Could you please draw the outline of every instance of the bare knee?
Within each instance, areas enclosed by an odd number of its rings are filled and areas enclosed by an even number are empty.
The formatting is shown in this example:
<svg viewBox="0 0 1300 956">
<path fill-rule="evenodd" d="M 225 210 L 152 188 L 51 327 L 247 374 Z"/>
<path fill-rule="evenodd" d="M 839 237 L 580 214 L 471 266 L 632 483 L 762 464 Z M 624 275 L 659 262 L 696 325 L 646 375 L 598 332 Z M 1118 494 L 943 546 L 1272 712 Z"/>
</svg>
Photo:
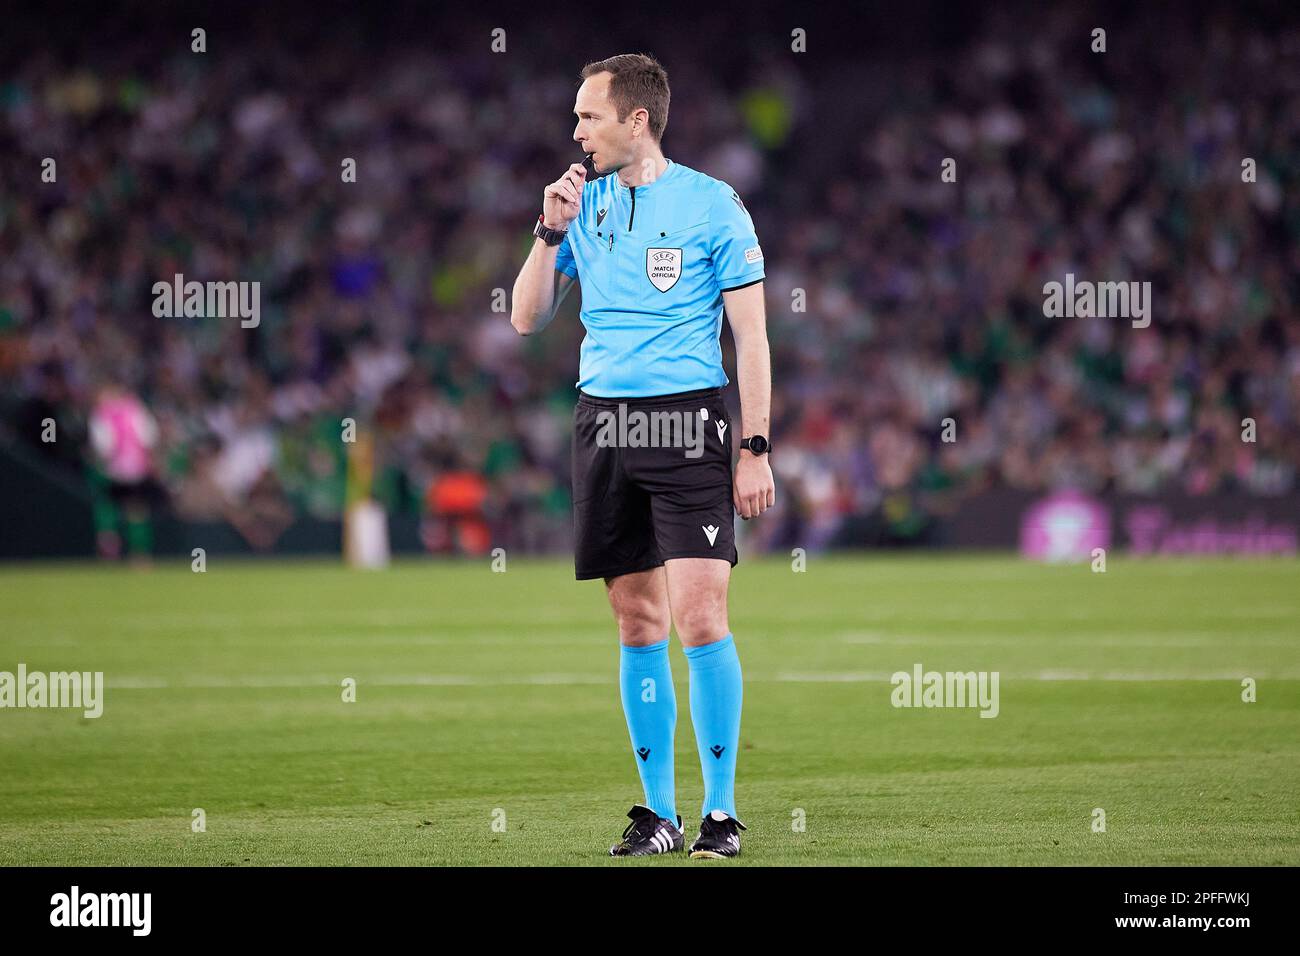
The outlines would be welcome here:
<svg viewBox="0 0 1300 956">
<path fill-rule="evenodd" d="M 706 604 L 685 609 L 674 614 L 674 622 L 679 639 L 684 647 L 693 647 L 715 642 L 723 638 L 728 632 L 725 601 L 718 604 Z"/>
<path fill-rule="evenodd" d="M 684 647 L 694 647 L 712 643 L 722 639 L 728 632 L 727 596 L 730 566 L 727 561 L 715 559 L 683 558 L 666 561 L 666 577 L 673 619 L 679 639 Z"/>
<path fill-rule="evenodd" d="M 629 646 L 643 646 L 660 642 L 667 638 L 671 622 L 666 593 L 653 587 L 633 586 L 619 578 L 607 583 L 609 600 L 618 626 L 620 643 Z"/>
<path fill-rule="evenodd" d="M 667 611 L 660 609 L 650 602 L 644 601 L 628 601 L 613 609 L 618 624 L 620 644 L 631 646 L 641 646 L 657 643 L 666 639 L 669 631 L 670 621 Z"/>
</svg>

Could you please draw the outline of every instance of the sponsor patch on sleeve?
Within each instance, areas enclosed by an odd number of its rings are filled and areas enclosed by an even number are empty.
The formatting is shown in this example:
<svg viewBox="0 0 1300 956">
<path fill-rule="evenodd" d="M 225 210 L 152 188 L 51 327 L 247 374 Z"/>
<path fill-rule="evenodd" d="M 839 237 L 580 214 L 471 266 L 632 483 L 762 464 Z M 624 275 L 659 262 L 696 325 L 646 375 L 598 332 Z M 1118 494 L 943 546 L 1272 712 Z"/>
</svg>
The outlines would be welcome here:
<svg viewBox="0 0 1300 956">
<path fill-rule="evenodd" d="M 746 250 L 744 254 L 745 262 L 750 263 L 755 262 L 763 259 L 763 254 L 759 245 Z"/>
</svg>

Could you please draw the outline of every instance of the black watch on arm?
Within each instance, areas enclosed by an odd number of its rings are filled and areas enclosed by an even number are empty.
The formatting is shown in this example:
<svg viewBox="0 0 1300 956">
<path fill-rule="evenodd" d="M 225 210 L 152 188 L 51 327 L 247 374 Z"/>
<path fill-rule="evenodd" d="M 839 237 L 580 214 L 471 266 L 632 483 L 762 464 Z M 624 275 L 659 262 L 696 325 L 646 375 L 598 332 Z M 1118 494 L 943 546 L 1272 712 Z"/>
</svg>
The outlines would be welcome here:
<svg viewBox="0 0 1300 956">
<path fill-rule="evenodd" d="M 534 227 L 533 233 L 536 237 L 541 239 L 549 246 L 557 246 L 562 242 L 567 234 L 567 229 L 563 230 L 554 230 L 549 228 L 544 225 L 544 214 L 539 214 L 538 219 Z"/>
<path fill-rule="evenodd" d="M 740 442 L 740 447 L 748 450 L 756 456 L 770 452 L 771 448 L 771 444 L 765 436 L 761 435 L 755 435 L 747 438 L 742 438 Z"/>
</svg>

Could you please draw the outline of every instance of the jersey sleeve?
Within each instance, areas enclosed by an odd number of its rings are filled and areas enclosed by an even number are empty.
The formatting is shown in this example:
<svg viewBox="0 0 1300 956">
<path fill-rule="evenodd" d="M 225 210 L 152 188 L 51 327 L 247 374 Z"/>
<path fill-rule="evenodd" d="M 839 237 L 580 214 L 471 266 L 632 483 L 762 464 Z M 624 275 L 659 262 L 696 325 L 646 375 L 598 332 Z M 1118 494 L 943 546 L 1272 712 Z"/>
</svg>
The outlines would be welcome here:
<svg viewBox="0 0 1300 956">
<path fill-rule="evenodd" d="M 578 272 L 575 259 L 573 255 L 567 231 L 565 237 L 557 248 L 557 253 L 555 269 L 577 280 Z"/>
<path fill-rule="evenodd" d="M 762 280 L 765 276 L 763 256 L 751 217 L 736 192 L 728 184 L 720 183 L 711 206 L 710 225 L 710 248 L 715 277 L 721 291 L 730 291 Z"/>
</svg>

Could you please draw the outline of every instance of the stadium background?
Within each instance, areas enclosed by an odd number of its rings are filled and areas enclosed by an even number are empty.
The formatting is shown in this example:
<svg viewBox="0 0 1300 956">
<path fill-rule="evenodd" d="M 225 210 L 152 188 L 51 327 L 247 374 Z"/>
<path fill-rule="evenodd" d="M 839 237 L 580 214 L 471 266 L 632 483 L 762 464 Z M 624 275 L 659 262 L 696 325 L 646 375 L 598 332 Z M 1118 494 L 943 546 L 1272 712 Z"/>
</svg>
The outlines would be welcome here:
<svg viewBox="0 0 1300 956">
<path fill-rule="evenodd" d="M 373 443 L 373 494 L 387 512 L 396 550 L 458 554 L 565 552 L 571 539 L 568 446 L 580 327 L 575 296 L 546 335 L 519 339 L 508 324 L 508 292 L 525 253 L 541 187 L 575 158 L 570 111 L 579 66 L 646 36 L 619 18 L 558 30 L 540 14 L 418 10 L 308 18 L 301 11 L 206 11 L 208 53 L 189 52 L 190 15 L 128 6 L 120 16 L 68 13 L 9 31 L 0 99 L 0 362 L 4 431 L 6 555 L 214 551 L 337 551 L 348 480 L 341 421 L 350 416 Z M 739 29 L 724 11 L 690 15 L 665 5 L 652 45 L 674 81 L 666 154 L 734 184 L 752 211 L 766 254 L 779 506 L 742 529 L 745 552 L 909 543 L 1015 546 L 1024 512 L 1044 495 L 1067 488 L 1122 511 L 1156 501 L 1178 552 L 1255 534 L 1255 550 L 1295 551 L 1300 428 L 1300 209 L 1295 29 L 1269 7 L 1104 9 L 1111 52 L 1078 54 L 1096 11 L 921 7 L 807 19 L 810 53 L 790 53 L 788 30 Z M 141 401 L 157 438 L 148 455 L 153 522 L 131 529 L 90 439 L 90 422 L 110 385 Z M 1122 319 L 1044 318 L 1042 285 L 1069 272 L 1098 281 L 1151 281 L 1155 319 L 1142 331 Z M 232 319 L 155 319 L 151 285 L 176 273 L 196 281 L 260 280 L 263 318 L 255 330 Z M 58 182 L 40 182 L 44 156 L 58 158 Z M 340 183 L 341 158 L 357 160 L 357 183 Z M 492 26 L 506 28 L 507 52 L 490 52 Z M 1241 182 L 1242 157 L 1257 161 L 1258 182 Z M 957 159 L 957 183 L 940 182 L 940 163 Z M 1257 420 L 1257 441 L 1242 442 L 1242 418 Z M 940 441 L 945 417 L 955 421 L 957 441 Z M 57 442 L 42 440 L 45 420 L 57 421 Z M 781 9 L 755 4 L 754 23 Z M 1131 544 L 1118 511 L 1115 536 Z"/>
<path fill-rule="evenodd" d="M 0 558 L 0 670 L 103 672 L 103 716 L 35 708 L 0 710 L 0 865 L 603 864 L 638 790 L 616 683 L 618 648 L 602 587 L 571 580 L 568 441 L 581 330 L 574 296 L 544 335 L 519 338 L 493 303 L 523 263 L 542 188 L 573 160 L 571 101 L 583 62 L 640 49 L 662 58 L 674 86 L 665 155 L 733 183 L 752 212 L 766 256 L 778 507 L 742 527 L 730 611 L 747 681 L 737 788 L 748 840 L 741 864 L 1294 865 L 1300 862 L 1300 577 L 1296 555 L 1300 453 L 1300 161 L 1300 30 L 1288 4 L 898 5 L 831 12 L 758 1 L 732 8 L 665 2 L 631 8 L 124 4 L 11 10 L 0 30 Z M 1151 281 L 1153 322 L 1044 318 L 1042 286 L 1069 273 L 1093 281 Z M 916 668 L 1001 673 L 1000 714 L 892 707 L 890 674 Z M 261 321 L 154 318 L 151 286 L 178 273 L 193 281 L 261 281 Z M 339 561 L 342 509 L 368 491 L 382 504 L 398 559 L 384 572 L 358 573 Z M 156 443 L 114 479 L 93 448 L 99 417 L 156 430 Z M 678 797 L 684 814 L 701 797 L 682 656 L 676 649 Z M 126 521 L 142 494 L 153 503 L 149 520 Z M 807 28 L 808 53 L 790 52 L 792 28 Z M 189 52 L 193 27 L 207 29 L 207 53 Z M 1107 53 L 1089 50 L 1093 27 L 1107 28 Z M 340 182 L 342 158 L 357 159 L 357 183 Z M 340 441 L 344 417 L 358 421 L 357 445 Z M 58 182 L 40 181 L 44 157 L 57 158 Z M 1257 182 L 1241 182 L 1242 157 L 1256 159 Z M 506 548 L 508 573 L 493 573 L 493 547 Z M 507 52 L 490 52 L 493 28 L 506 29 Z M 947 156 L 957 159 L 957 183 L 939 179 Z"/>
</svg>

